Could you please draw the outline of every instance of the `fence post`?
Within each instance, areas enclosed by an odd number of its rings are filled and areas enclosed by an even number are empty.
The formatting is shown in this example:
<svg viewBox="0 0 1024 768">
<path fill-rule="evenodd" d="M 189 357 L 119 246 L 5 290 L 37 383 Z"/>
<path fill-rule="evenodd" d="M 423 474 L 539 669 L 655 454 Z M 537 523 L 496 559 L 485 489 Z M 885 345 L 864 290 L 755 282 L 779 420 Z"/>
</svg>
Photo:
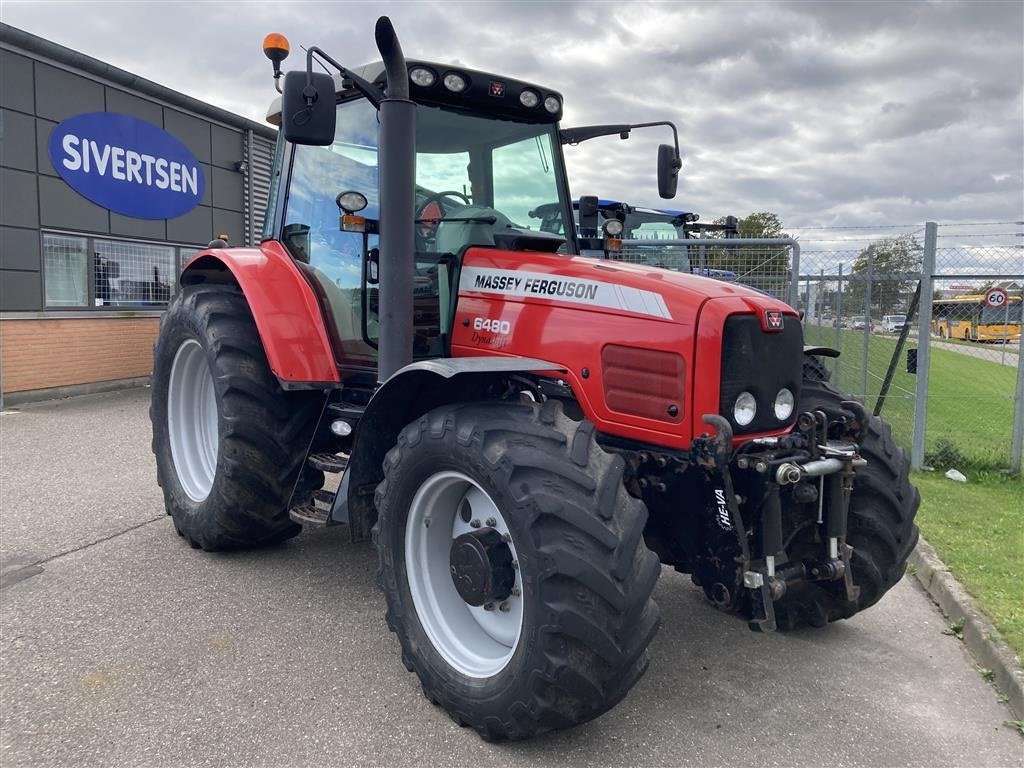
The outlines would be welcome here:
<svg viewBox="0 0 1024 768">
<path fill-rule="evenodd" d="M 835 349 L 842 351 L 842 329 L 844 317 L 843 312 L 843 263 L 838 264 L 838 278 L 837 301 L 835 325 Z M 840 381 L 840 365 L 841 355 L 834 359 L 833 375 L 836 386 L 842 389 Z"/>
<path fill-rule="evenodd" d="M 863 402 L 867 404 L 869 349 L 871 333 L 872 308 L 873 264 L 875 245 L 868 245 L 866 256 L 865 320 L 864 337 L 862 353 L 862 384 L 861 391 Z"/>
<path fill-rule="evenodd" d="M 927 410 L 928 380 L 930 369 L 930 335 L 934 289 L 934 280 L 936 253 L 937 222 L 926 222 L 924 248 L 921 272 L 921 296 L 919 306 L 917 373 L 911 464 L 914 469 L 921 469 L 924 463 Z"/>
<path fill-rule="evenodd" d="M 1022 446 L 1024 446 L 1024 333 L 1020 335 L 1019 351 L 1017 362 L 1017 375 L 1015 397 L 1015 405 L 1011 457 L 1011 473 L 1016 474 L 1022 473 Z"/>
<path fill-rule="evenodd" d="M 791 257 L 792 279 L 790 289 L 789 304 L 795 309 L 797 308 L 798 290 L 800 263 L 800 244 L 792 239 L 790 244 L 791 252 Z"/>
</svg>

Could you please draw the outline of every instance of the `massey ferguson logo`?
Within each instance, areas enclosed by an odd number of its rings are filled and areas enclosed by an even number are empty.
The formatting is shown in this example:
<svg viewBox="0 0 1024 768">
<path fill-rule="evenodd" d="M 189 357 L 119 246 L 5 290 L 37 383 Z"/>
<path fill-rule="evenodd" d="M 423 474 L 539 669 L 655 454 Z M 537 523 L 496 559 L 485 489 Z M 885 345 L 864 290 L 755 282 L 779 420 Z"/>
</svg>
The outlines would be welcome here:
<svg viewBox="0 0 1024 768">
<path fill-rule="evenodd" d="M 777 310 L 765 310 L 765 323 L 767 330 L 775 331 L 779 331 L 783 330 L 784 324 L 784 317 L 782 312 Z"/>
</svg>

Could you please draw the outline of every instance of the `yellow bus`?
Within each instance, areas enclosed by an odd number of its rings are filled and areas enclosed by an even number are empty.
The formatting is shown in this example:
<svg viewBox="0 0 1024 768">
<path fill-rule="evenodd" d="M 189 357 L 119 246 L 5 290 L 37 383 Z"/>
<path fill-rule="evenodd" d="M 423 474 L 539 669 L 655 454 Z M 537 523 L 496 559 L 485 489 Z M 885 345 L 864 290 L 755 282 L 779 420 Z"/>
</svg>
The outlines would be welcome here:
<svg viewBox="0 0 1024 768">
<path fill-rule="evenodd" d="M 990 308 L 984 304 L 984 295 L 978 294 L 956 296 L 948 299 L 936 299 L 933 303 L 931 328 L 932 334 L 944 338 L 950 338 L 974 341 L 1010 341 L 1019 340 L 1021 336 L 1022 312 L 1022 300 L 1020 296 L 1010 296 L 1006 307 Z"/>
</svg>

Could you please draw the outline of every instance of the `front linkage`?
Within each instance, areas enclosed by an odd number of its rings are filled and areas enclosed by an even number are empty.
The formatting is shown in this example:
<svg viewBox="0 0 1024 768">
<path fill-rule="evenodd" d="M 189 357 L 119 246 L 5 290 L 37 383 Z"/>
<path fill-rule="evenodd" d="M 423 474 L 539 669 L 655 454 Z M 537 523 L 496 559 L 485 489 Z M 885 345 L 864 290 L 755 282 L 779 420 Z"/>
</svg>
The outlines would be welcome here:
<svg viewBox="0 0 1024 768">
<path fill-rule="evenodd" d="M 851 564 L 852 549 L 847 543 L 847 524 L 855 470 L 867 464 L 859 450 L 868 422 L 861 404 L 849 400 L 841 404 L 852 416 L 841 415 L 832 419 L 822 410 L 801 413 L 793 432 L 783 437 L 756 438 L 733 449 L 733 434 L 729 421 L 717 414 L 704 415 L 702 421 L 717 430 L 713 436 L 706 433 L 694 441 L 692 452 L 694 463 L 704 471 L 713 490 L 716 518 L 721 528 L 733 531 L 739 551 L 736 557 L 743 588 L 749 591 L 750 605 L 749 629 L 759 632 L 776 630 L 775 605 L 795 583 L 842 581 L 847 602 L 856 603 L 860 589 L 853 584 Z M 781 491 L 789 485 L 793 506 L 817 505 L 817 554 L 804 551 L 799 558 L 787 554 Z M 750 492 L 746 500 L 736 492 L 735 471 Z M 745 521 L 740 507 L 743 500 L 753 518 L 759 510 L 759 519 Z M 735 603 L 728 595 L 718 603 Z M 750 546 L 759 531 L 759 546 Z"/>
</svg>

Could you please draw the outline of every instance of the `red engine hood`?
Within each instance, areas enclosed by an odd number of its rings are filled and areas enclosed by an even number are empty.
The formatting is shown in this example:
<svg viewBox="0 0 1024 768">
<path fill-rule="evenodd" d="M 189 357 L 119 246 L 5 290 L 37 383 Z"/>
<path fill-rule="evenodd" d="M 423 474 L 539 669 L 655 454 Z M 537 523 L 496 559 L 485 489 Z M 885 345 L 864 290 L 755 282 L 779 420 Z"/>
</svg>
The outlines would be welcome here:
<svg viewBox="0 0 1024 768">
<path fill-rule="evenodd" d="M 621 262 L 584 257 L 530 252 L 514 252 L 485 248 L 470 248 L 465 255 L 459 285 L 460 294 L 500 295 L 504 300 L 550 303 L 599 312 L 646 316 L 655 319 L 687 325 L 693 324 L 704 302 L 717 298 L 739 299 L 755 313 L 776 309 L 795 316 L 795 311 L 783 302 L 741 285 L 705 277 Z"/>
</svg>

